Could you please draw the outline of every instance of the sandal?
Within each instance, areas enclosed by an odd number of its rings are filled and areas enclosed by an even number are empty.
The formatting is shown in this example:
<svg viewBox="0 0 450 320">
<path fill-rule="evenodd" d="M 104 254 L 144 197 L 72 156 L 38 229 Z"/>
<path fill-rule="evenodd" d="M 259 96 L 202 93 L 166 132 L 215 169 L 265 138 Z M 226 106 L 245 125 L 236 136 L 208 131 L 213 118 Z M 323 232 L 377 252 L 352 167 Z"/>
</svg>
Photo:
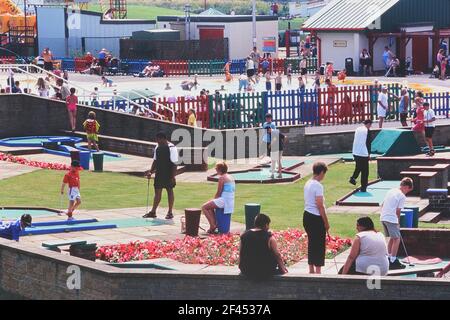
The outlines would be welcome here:
<svg viewBox="0 0 450 320">
<path fill-rule="evenodd" d="M 144 218 L 157 218 L 156 212 L 149 212 L 142 217 Z"/>
<path fill-rule="evenodd" d="M 165 218 L 166 220 L 170 220 L 174 218 L 173 213 L 169 212 L 169 214 L 168 212 Z"/>
<path fill-rule="evenodd" d="M 210 229 L 206 232 L 209 234 L 213 235 L 218 234 L 218 232 L 217 228 L 213 228 L 215 229 Z"/>
</svg>

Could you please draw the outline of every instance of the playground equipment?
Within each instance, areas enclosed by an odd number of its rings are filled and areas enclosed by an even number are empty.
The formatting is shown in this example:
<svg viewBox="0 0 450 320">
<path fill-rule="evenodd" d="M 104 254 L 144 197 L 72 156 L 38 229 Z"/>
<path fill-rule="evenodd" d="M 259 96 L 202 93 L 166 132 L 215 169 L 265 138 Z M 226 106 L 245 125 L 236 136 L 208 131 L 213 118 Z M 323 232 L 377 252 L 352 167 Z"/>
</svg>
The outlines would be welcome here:
<svg viewBox="0 0 450 320">
<path fill-rule="evenodd" d="M 25 43 L 29 43 L 32 35 L 33 40 L 34 38 L 36 30 L 36 15 L 25 15 L 23 11 L 11 0 L 0 0 L 0 33 L 6 34 L 11 33 L 9 38 L 13 37 L 15 39 L 10 39 L 19 42 L 19 38 L 25 37 Z M 3 39 L 1 45 L 4 42 Z"/>
<path fill-rule="evenodd" d="M 127 0 L 100 0 L 100 4 L 102 9 L 102 13 L 106 16 L 108 14 L 110 14 L 109 19 L 125 19 L 127 16 Z"/>
</svg>

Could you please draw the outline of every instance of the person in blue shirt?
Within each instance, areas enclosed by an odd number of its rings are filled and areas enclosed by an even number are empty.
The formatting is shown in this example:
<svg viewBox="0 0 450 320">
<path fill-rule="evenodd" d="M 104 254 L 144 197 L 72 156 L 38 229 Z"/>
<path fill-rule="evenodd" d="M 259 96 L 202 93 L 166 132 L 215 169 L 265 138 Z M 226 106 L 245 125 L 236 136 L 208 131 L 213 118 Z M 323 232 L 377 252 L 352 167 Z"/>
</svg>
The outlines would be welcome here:
<svg viewBox="0 0 450 320">
<path fill-rule="evenodd" d="M 272 122 L 273 118 L 271 114 L 269 112 L 265 117 L 265 121 L 266 121 L 263 125 L 262 129 L 266 131 L 264 132 L 262 140 L 265 144 L 266 142 L 267 148 L 267 156 L 269 156 L 270 158 L 271 153 L 272 131 L 276 129 L 276 125 Z"/>
<path fill-rule="evenodd" d="M 1 222 L 0 220 L 0 237 L 3 238 L 10 240 L 19 241 L 21 231 L 25 229 L 26 227 L 30 227 L 32 222 L 32 218 L 30 214 L 26 214 L 22 215 L 20 219 L 19 219 L 14 222 Z"/>
</svg>

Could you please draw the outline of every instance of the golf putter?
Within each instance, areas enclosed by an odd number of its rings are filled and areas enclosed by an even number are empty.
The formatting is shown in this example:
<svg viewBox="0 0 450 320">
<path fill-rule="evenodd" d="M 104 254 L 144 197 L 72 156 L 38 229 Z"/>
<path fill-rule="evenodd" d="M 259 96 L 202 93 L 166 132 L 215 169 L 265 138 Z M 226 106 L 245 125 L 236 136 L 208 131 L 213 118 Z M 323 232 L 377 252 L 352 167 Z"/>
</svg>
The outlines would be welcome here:
<svg viewBox="0 0 450 320">
<path fill-rule="evenodd" d="M 411 267 L 416 266 L 410 262 L 409 255 L 407 252 L 406 247 L 404 243 L 402 235 L 400 233 L 400 237 L 403 247 L 403 248 L 405 252 L 409 266 Z"/>
</svg>

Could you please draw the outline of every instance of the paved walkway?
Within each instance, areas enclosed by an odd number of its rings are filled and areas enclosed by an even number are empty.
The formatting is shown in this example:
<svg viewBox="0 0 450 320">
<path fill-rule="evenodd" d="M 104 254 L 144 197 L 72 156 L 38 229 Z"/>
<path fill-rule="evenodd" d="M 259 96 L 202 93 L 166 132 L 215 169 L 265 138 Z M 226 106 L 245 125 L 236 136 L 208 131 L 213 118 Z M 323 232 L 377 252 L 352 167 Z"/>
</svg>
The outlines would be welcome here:
<svg viewBox="0 0 450 320">
<path fill-rule="evenodd" d="M 0 161 L 0 180 L 5 179 L 12 177 L 18 176 L 23 174 L 28 173 L 39 170 L 41 169 L 37 168 L 36 168 L 23 165 L 4 161 Z"/>
</svg>

